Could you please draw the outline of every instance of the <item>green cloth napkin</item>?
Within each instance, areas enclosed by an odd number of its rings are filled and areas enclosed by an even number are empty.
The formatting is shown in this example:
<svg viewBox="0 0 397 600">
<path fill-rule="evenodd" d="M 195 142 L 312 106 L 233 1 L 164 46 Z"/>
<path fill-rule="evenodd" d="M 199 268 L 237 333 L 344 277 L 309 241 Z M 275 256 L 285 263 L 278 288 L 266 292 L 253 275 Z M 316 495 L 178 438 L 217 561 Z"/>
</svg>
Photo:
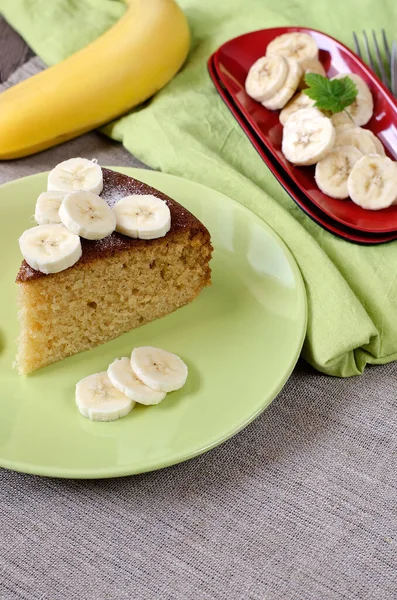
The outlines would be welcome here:
<svg viewBox="0 0 397 600">
<path fill-rule="evenodd" d="M 308 330 L 302 356 L 320 371 L 342 377 L 360 374 L 367 363 L 385 363 L 397 359 L 397 242 L 375 247 L 360 247 L 338 239 L 315 224 L 296 206 L 268 170 L 217 94 L 207 73 L 206 62 L 210 54 L 223 42 L 240 34 L 261 28 L 289 25 L 297 25 L 320 29 L 351 46 L 353 30 L 385 28 L 392 36 L 395 19 L 394 0 L 333 0 L 300 1 L 294 0 L 179 0 L 188 19 L 192 34 L 191 53 L 182 71 L 148 103 L 104 128 L 106 134 L 123 143 L 130 152 L 153 168 L 194 180 L 221 191 L 249 208 L 269 224 L 287 244 L 298 262 L 306 285 L 309 309 Z M 4 16 L 47 64 L 54 64 L 88 43 L 113 24 L 124 13 L 125 5 L 119 0 L 0 0 L 0 9 Z"/>
</svg>

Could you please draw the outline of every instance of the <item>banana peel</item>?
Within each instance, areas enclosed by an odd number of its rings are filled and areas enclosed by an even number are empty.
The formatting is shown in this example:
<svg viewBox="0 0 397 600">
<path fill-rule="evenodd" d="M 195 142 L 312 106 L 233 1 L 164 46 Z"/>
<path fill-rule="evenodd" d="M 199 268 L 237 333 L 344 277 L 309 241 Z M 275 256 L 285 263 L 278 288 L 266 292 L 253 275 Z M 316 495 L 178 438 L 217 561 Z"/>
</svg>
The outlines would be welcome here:
<svg viewBox="0 0 397 600">
<path fill-rule="evenodd" d="M 190 37 L 187 21 L 182 11 L 174 0 L 127 0 L 127 9 L 124 15 L 113 27 L 92 43 L 60 63 L 20 83 L 0 94 L 0 160 L 7 160 L 30 155 L 71 139 L 111 121 L 145 101 L 167 84 L 183 65 L 189 51 Z"/>
</svg>

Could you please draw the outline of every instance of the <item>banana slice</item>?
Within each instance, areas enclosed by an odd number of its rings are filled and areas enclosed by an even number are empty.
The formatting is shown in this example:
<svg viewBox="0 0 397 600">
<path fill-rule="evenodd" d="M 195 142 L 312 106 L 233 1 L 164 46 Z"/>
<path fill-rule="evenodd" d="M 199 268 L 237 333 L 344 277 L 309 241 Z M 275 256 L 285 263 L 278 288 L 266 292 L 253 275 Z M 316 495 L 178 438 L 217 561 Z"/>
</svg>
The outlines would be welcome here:
<svg viewBox="0 0 397 600">
<path fill-rule="evenodd" d="M 131 365 L 132 369 L 141 381 L 154 390 L 165 392 L 170 392 L 179 389 L 185 385 L 188 374 L 188 369 L 184 362 L 176 355 L 158 348 L 147 346 L 134 349 L 131 356 Z"/>
<path fill-rule="evenodd" d="M 171 225 L 171 215 L 168 205 L 162 200 L 153 195 L 132 195 L 122 198 L 113 208 L 116 218 L 116 230 L 121 233 L 129 237 L 149 240 L 165 236 L 170 229 Z"/>
<path fill-rule="evenodd" d="M 260 58 L 251 66 L 246 79 L 245 86 L 247 94 L 254 99 L 261 102 L 272 97 L 282 86 L 287 78 L 288 70 L 288 65 L 286 60 L 282 56 L 274 55 Z"/>
<path fill-rule="evenodd" d="M 298 62 L 294 59 L 287 58 L 288 68 L 288 72 L 287 77 L 283 85 L 275 95 L 269 99 L 262 102 L 263 106 L 270 110 L 275 110 L 283 108 L 295 93 L 302 74 L 302 70 Z"/>
<path fill-rule="evenodd" d="M 348 77 L 354 82 L 357 87 L 358 93 L 353 103 L 345 109 L 350 115 L 357 126 L 362 126 L 368 123 L 372 116 L 373 112 L 373 99 L 372 94 L 368 86 L 360 76 L 352 73 L 343 73 L 345 74 L 340 74 L 332 78 L 332 80 Z"/>
<path fill-rule="evenodd" d="M 362 129 L 358 127 L 350 127 L 348 128 L 339 129 L 336 135 L 335 143 L 335 147 L 344 146 L 353 146 L 359 150 L 363 154 L 377 154 L 377 149 L 373 139 L 373 134 L 368 130 Z"/>
<path fill-rule="evenodd" d="M 321 191 L 331 197 L 341 199 L 346 199 L 349 195 L 347 187 L 347 181 L 350 173 L 356 162 L 362 158 L 361 152 L 352 146 L 346 146 L 332 150 L 321 161 L 317 163 L 315 171 L 315 179 L 318 186 Z"/>
<path fill-rule="evenodd" d="M 144 405 L 155 405 L 161 402 L 166 396 L 166 392 L 157 391 L 152 389 L 143 383 L 135 374 L 131 367 L 131 360 L 128 358 L 117 359 L 110 364 L 107 371 L 109 379 L 113 386 L 132 400 Z"/>
<path fill-rule="evenodd" d="M 113 421 L 125 416 L 132 410 L 135 404 L 132 400 L 113 386 L 106 372 L 102 372 L 88 376 L 76 383 L 75 398 L 77 406 L 81 414 L 93 421 Z"/>
<path fill-rule="evenodd" d="M 375 145 L 376 149 L 376 153 L 382 156 L 386 156 L 385 150 L 383 145 L 381 141 L 372 131 L 368 130 L 369 134 L 370 132 L 371 138 L 372 140 Z"/>
<path fill-rule="evenodd" d="M 21 252 L 25 260 L 32 268 L 45 274 L 56 273 L 64 270 L 72 266 L 80 259 L 82 252 L 80 237 L 69 231 L 62 224 L 46 224 L 36 226 L 25 231 L 19 239 L 19 244 Z"/>
<path fill-rule="evenodd" d="M 349 195 L 355 203 L 365 209 L 372 210 L 377 210 L 389 207 L 397 202 L 397 163 L 388 158 L 377 155 L 368 155 L 361 158 L 353 167 L 348 178 L 347 184 Z"/>
<path fill-rule="evenodd" d="M 287 33 L 277 37 L 268 44 L 267 48 L 266 55 L 275 54 L 300 61 L 318 58 L 318 48 L 313 37 L 305 33 L 293 32 L 295 33 Z"/>
<path fill-rule="evenodd" d="M 306 108 L 310 108 L 314 107 L 315 101 L 310 98 L 305 94 L 301 92 L 294 95 L 292 98 L 281 111 L 279 117 L 280 122 L 284 126 L 290 116 L 299 110 Z"/>
<path fill-rule="evenodd" d="M 343 132 L 343 131 L 347 131 L 355 128 L 355 126 L 353 123 L 349 124 L 345 123 L 347 124 L 342 124 L 334 126 L 335 130 L 335 131 L 337 135 Z"/>
<path fill-rule="evenodd" d="M 326 72 L 321 62 L 317 59 L 305 59 L 300 61 L 300 65 L 302 69 L 303 73 L 298 87 L 301 90 L 306 88 L 307 86 L 305 82 L 304 78 L 307 73 L 313 73 L 321 75 L 326 78 Z"/>
<path fill-rule="evenodd" d="M 331 120 L 325 116 L 315 108 L 309 108 L 295 112 L 287 121 L 283 129 L 282 151 L 287 160 L 296 165 L 311 165 L 318 162 L 330 151 L 333 146 L 335 138 L 335 132 Z"/>
<path fill-rule="evenodd" d="M 105 201 L 96 194 L 84 191 L 76 191 L 66 195 L 59 209 L 59 215 L 62 222 L 70 231 L 88 240 L 99 240 L 104 238 L 111 234 L 116 228 L 116 217 L 112 210 Z"/>
<path fill-rule="evenodd" d="M 355 127 L 355 124 L 351 117 L 344 111 L 340 111 L 342 112 L 335 113 L 330 116 L 331 120 L 335 128 L 336 129 L 341 126 L 349 125 L 351 127 Z"/>
<path fill-rule="evenodd" d="M 103 187 L 103 178 L 101 166 L 95 161 L 82 158 L 73 158 L 60 163 L 49 173 L 47 189 L 69 192 L 81 190 L 87 191 L 98 194 L 102 193 Z"/>
<path fill-rule="evenodd" d="M 39 225 L 46 224 L 52 224 L 61 223 L 61 220 L 59 216 L 59 209 L 63 199 L 65 196 L 65 192 L 55 191 L 46 191 L 40 194 L 36 202 L 34 218 Z"/>
</svg>

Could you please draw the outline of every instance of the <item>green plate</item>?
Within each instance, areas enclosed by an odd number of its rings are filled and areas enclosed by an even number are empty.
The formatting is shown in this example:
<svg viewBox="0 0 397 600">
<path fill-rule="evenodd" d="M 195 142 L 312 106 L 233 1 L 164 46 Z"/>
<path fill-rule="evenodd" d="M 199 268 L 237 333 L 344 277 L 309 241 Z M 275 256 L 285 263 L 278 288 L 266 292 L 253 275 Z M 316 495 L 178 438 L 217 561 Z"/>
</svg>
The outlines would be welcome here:
<svg viewBox="0 0 397 600">
<path fill-rule="evenodd" d="M 300 272 L 287 248 L 265 223 L 248 210 L 222 194 L 191 181 L 152 171 L 120 168 L 119 170 L 152 185 L 173 197 L 194 213 L 209 228 L 215 249 L 212 263 L 213 285 L 204 291 L 194 302 L 170 315 L 122 336 L 104 345 L 45 368 L 28 377 L 20 377 L 12 367 L 16 351 L 15 340 L 18 333 L 15 278 L 21 259 L 17 239 L 24 230 L 31 226 L 36 197 L 46 188 L 46 173 L 14 181 L 0 187 L 0 219 L 4 226 L 0 241 L 0 253 L 3 258 L 0 275 L 0 466 L 32 474 L 72 478 L 99 478 L 135 474 L 165 467 L 191 458 L 216 446 L 242 429 L 264 410 L 285 384 L 298 359 L 306 331 L 306 296 Z M 87 375 L 104 370 L 117 357 L 129 355 L 133 346 L 154 345 L 181 355 L 189 366 L 189 377 L 185 388 L 171 394 L 159 405 L 151 407 L 138 406 L 126 417 L 112 423 L 94 423 L 80 415 L 75 405 L 74 390 L 76 382 Z"/>
</svg>

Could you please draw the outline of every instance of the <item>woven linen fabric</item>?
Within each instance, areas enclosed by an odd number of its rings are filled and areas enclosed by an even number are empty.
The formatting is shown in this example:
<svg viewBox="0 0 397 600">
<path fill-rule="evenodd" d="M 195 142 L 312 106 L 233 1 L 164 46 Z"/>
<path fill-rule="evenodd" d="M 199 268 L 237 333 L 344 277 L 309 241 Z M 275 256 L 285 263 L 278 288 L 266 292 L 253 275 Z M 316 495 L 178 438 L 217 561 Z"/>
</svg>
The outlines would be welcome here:
<svg viewBox="0 0 397 600">
<path fill-rule="evenodd" d="M 248 428 L 218 448 L 191 461 L 158 472 L 127 478 L 96 481 L 76 481 L 45 479 L 4 471 L 0 471 L 0 600 L 394 600 L 397 596 L 396 432 L 397 424 L 395 383 L 397 376 L 397 364 L 368 369 L 360 379 L 336 379 L 316 374 L 301 364 L 278 398 Z"/>
<path fill-rule="evenodd" d="M 263 27 L 301 25 L 321 29 L 348 44 L 352 43 L 352 29 L 385 27 L 392 35 L 395 12 L 394 0 L 348 0 L 336 0 L 331 9 L 328 0 L 312 2 L 289 0 L 231 0 L 224 2 L 209 0 L 179 0 L 188 19 L 192 34 L 192 45 L 189 58 L 181 72 L 147 104 L 104 129 L 107 134 L 119 141 L 133 154 L 151 167 L 198 181 L 223 192 L 254 211 L 277 231 L 295 256 L 305 280 L 309 306 L 308 332 L 302 355 L 316 368 L 331 375 L 350 376 L 360 374 L 367 363 L 383 363 L 397 359 L 397 243 L 374 247 L 360 247 L 336 238 L 312 222 L 290 199 L 264 164 L 217 94 L 207 72 L 206 63 L 209 56 L 220 44 L 237 35 Z M 126 8 L 122 0 L 87 0 L 78 3 L 73 0 L 1 0 L 0 9 L 9 21 L 47 64 L 54 64 L 94 39 L 119 19 Z"/>
</svg>

